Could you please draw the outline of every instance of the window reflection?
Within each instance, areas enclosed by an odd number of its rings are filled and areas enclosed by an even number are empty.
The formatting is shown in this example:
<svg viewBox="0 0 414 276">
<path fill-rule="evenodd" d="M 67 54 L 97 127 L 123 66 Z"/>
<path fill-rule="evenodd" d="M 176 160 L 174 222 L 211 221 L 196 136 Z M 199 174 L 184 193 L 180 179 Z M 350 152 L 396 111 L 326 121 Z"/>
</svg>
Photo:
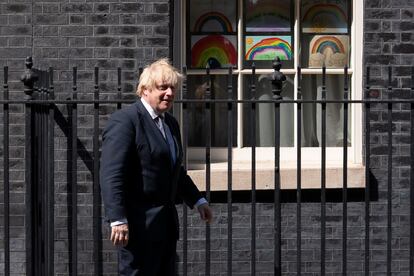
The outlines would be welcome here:
<svg viewBox="0 0 414 276">
<path fill-rule="evenodd" d="M 321 146 L 321 112 L 322 114 L 321 104 L 313 104 L 307 103 L 303 105 L 302 141 L 302 146 L 307 147 L 316 147 Z M 327 147 L 339 147 L 343 145 L 343 103 L 327 103 L 326 108 L 326 143 Z M 301 83 L 302 87 L 302 96 L 304 100 L 314 100 L 322 98 L 322 76 L 318 75 L 313 75 L 309 76 L 304 76 Z M 326 75 L 326 100 L 341 100 L 344 96 L 344 75 Z M 348 145 L 351 146 L 351 108 L 349 104 L 348 113 Z"/>
<path fill-rule="evenodd" d="M 189 137 L 188 138 L 189 146 L 198 147 L 204 147 L 206 144 L 207 129 L 206 128 L 207 119 L 206 108 L 206 103 L 192 103 L 188 104 Z M 215 103 L 211 105 L 211 115 L 210 119 L 211 125 L 211 145 L 214 147 L 227 147 L 228 143 L 228 112 L 227 103 Z M 206 92 L 208 85 L 208 77 L 204 75 L 202 76 L 188 76 L 187 82 L 189 99 L 206 99 Z M 211 99 L 228 99 L 228 75 L 211 75 Z M 233 104 L 233 146 L 236 146 L 237 142 L 237 104 Z M 233 99 L 236 99 L 237 83 L 237 78 L 233 77 L 232 81 L 233 85 Z"/>
<path fill-rule="evenodd" d="M 256 110 L 256 127 L 255 131 L 256 137 L 256 146 L 261 147 L 269 147 L 274 146 L 274 140 L 275 110 L 274 103 L 258 103 Z M 294 108 L 292 104 L 280 104 L 280 142 L 282 147 L 292 147 L 294 144 Z M 257 100 L 269 100 L 273 99 L 271 80 L 271 74 L 262 74 L 257 76 L 256 87 L 256 94 L 254 95 Z M 251 146 L 252 142 L 251 138 L 253 129 L 252 122 L 252 104 L 244 104 L 243 107 L 243 146 Z M 287 76 L 287 80 L 284 84 L 281 95 L 284 100 L 292 100 L 294 96 L 293 89 L 293 76 Z M 253 96 L 250 88 L 253 76 L 246 76 L 244 83 L 244 99 L 252 99 Z"/>
</svg>

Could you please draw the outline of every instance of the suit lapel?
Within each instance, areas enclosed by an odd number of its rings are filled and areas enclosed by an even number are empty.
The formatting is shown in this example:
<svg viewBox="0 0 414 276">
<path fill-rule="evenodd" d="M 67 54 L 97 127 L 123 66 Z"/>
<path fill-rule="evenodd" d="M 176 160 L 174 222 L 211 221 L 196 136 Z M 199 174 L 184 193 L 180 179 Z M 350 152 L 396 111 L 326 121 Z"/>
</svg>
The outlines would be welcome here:
<svg viewBox="0 0 414 276">
<path fill-rule="evenodd" d="M 169 152 L 169 148 L 168 143 L 163 136 L 161 132 L 155 123 L 151 116 L 145 108 L 140 99 L 135 104 L 139 113 L 141 114 L 140 118 L 146 137 L 147 135 L 147 140 L 150 145 L 151 148 L 156 146 L 160 146 L 162 147 Z"/>
</svg>

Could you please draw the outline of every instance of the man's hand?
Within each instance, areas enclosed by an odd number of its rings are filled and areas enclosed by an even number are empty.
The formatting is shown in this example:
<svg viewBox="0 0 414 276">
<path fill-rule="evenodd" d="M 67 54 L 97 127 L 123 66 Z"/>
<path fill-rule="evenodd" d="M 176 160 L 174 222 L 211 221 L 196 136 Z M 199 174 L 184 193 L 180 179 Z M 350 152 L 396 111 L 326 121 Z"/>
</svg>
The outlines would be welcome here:
<svg viewBox="0 0 414 276">
<path fill-rule="evenodd" d="M 123 224 L 119 225 L 113 226 L 111 228 L 111 235 L 110 239 L 113 243 L 116 246 L 120 245 L 121 246 L 126 246 L 128 243 L 129 237 L 129 233 L 128 224 Z"/>
<path fill-rule="evenodd" d="M 211 223 L 213 219 L 213 216 L 212 211 L 208 203 L 204 203 L 197 207 L 198 210 L 200 214 L 200 218 L 207 223 Z"/>
</svg>

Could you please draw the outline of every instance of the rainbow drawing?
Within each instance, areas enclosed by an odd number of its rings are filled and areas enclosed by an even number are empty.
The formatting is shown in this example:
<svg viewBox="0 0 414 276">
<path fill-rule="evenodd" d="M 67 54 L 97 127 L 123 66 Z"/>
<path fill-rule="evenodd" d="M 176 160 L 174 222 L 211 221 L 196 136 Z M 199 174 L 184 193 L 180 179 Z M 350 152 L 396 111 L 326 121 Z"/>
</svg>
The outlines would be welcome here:
<svg viewBox="0 0 414 276">
<path fill-rule="evenodd" d="M 316 37 L 315 41 L 311 42 L 312 46 L 311 50 L 311 54 L 318 53 L 324 54 L 328 49 L 334 53 L 345 53 L 345 48 L 342 42 L 335 36 L 319 36 L 321 37 Z"/>
<path fill-rule="evenodd" d="M 348 62 L 348 36 L 344 35 L 339 35 L 335 36 L 331 35 L 322 36 L 318 35 L 313 37 L 310 43 L 309 52 L 309 67 L 319 68 L 325 65 L 328 68 L 343 68 Z"/>
<path fill-rule="evenodd" d="M 205 68 L 208 63 L 212 67 L 218 68 L 231 65 L 236 65 L 237 61 L 236 40 L 236 36 L 209 35 L 207 36 L 193 36 L 193 45 L 191 49 L 191 66 L 194 68 Z"/>
<path fill-rule="evenodd" d="M 347 16 L 341 6 L 334 4 L 321 3 L 321 4 L 312 5 L 307 10 L 306 8 L 303 17 L 303 32 L 315 32 L 324 33 L 328 32 L 347 33 Z"/>
<path fill-rule="evenodd" d="M 246 36 L 246 49 L 245 60 L 274 60 L 277 56 L 282 60 L 289 60 L 292 58 L 291 37 L 289 36 Z"/>
<path fill-rule="evenodd" d="M 257 32 L 280 31 L 291 31 L 290 16 L 290 12 L 289 1 L 279 1 L 276 5 L 274 1 L 261 0 L 263 1 L 249 1 L 246 11 L 246 32 Z"/>
<path fill-rule="evenodd" d="M 210 32 L 220 32 L 229 33 L 233 32 L 233 30 L 232 25 L 230 21 L 226 16 L 219 12 L 213 11 L 215 12 L 208 12 L 201 15 L 196 21 L 194 25 L 193 31 L 196 32 L 203 32 L 201 31 Z"/>
</svg>

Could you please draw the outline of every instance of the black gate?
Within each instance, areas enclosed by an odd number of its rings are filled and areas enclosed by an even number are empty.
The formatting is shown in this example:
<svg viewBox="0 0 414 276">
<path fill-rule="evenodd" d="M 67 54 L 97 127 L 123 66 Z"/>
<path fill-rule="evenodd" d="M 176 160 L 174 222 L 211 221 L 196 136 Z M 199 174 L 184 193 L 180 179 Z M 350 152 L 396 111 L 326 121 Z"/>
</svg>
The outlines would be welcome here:
<svg viewBox="0 0 414 276">
<path fill-rule="evenodd" d="M 53 68 L 46 71 L 32 69 L 32 61 L 29 57 L 26 61 L 26 70 L 22 77 L 26 99 L 22 100 L 9 100 L 8 67 L 4 68 L 4 95 L 1 103 L 3 107 L 4 213 L 4 275 L 11 274 L 10 260 L 10 182 L 9 123 L 10 105 L 20 105 L 25 107 L 25 173 L 26 195 L 25 199 L 26 211 L 25 216 L 26 238 L 26 275 L 53 275 L 55 270 L 55 236 L 54 221 L 56 217 L 54 208 L 55 196 L 54 174 L 55 168 L 55 127 L 56 121 L 68 138 L 67 171 L 70 184 L 68 188 L 69 224 L 69 268 L 67 274 L 77 275 L 78 267 L 78 195 L 78 159 L 87 160 L 87 166 L 91 174 L 93 201 L 92 224 L 93 238 L 93 275 L 103 275 L 105 260 L 103 256 L 101 204 L 98 174 L 99 170 L 100 104 L 114 104 L 118 110 L 122 103 L 131 103 L 133 100 L 122 100 L 121 69 L 117 69 L 117 99 L 105 100 L 99 98 L 99 69 L 95 67 L 93 99 L 78 99 L 77 69 L 73 67 L 73 82 L 71 98 L 64 100 L 56 100 L 54 96 Z M 391 99 L 393 91 L 391 69 L 389 71 L 387 91 L 390 99 L 374 99 L 370 97 L 370 69 L 366 70 L 365 100 L 349 100 L 348 70 L 344 67 L 344 91 L 342 100 L 326 100 L 326 69 L 322 67 L 322 100 L 303 100 L 299 86 L 296 100 L 283 100 L 280 96 L 284 77 L 280 71 L 280 64 L 275 62 L 272 78 L 272 92 L 274 96 L 272 100 L 233 100 L 232 72 L 229 68 L 228 87 L 228 99 L 211 99 L 210 81 L 207 86 L 205 99 L 196 100 L 187 99 L 187 83 L 183 83 L 183 100 L 176 100 L 183 112 L 183 142 L 186 153 L 188 142 L 188 106 L 196 103 L 204 105 L 207 136 L 205 150 L 206 178 L 206 198 L 211 199 L 211 110 L 216 103 L 227 103 L 228 119 L 228 129 L 233 129 L 236 104 L 248 105 L 251 110 L 251 121 L 254 128 L 256 105 L 260 103 L 273 104 L 275 109 L 275 126 L 276 134 L 274 138 L 275 152 L 273 203 L 274 209 L 273 233 L 274 237 L 274 275 L 282 275 L 284 258 L 282 250 L 282 201 L 280 169 L 280 104 L 291 104 L 295 106 L 298 114 L 297 119 L 297 188 L 295 192 L 297 217 L 296 224 L 296 274 L 301 275 L 302 260 L 301 235 L 303 230 L 301 218 L 302 207 L 301 150 L 302 105 L 309 103 L 321 105 L 321 143 L 320 236 L 320 246 L 319 275 L 326 275 L 326 242 L 327 238 L 326 213 L 327 206 L 326 167 L 326 105 L 332 103 L 340 103 L 344 106 L 343 139 L 342 238 L 342 266 L 340 274 L 347 275 L 348 253 L 347 243 L 348 239 L 348 186 L 347 162 L 348 134 L 348 114 L 350 105 L 359 104 L 364 105 L 364 133 L 365 179 L 364 204 L 365 208 L 364 227 L 364 275 L 370 275 L 370 264 L 372 257 L 370 245 L 371 225 L 370 217 L 372 188 L 370 179 L 371 157 L 371 105 L 386 104 L 388 115 L 384 124 L 387 129 L 387 160 L 393 160 L 393 105 L 405 104 L 410 106 L 410 180 L 409 187 L 410 217 L 407 227 L 409 233 L 408 274 L 414 276 L 414 99 L 414 67 L 412 71 L 410 96 L 405 99 Z M 233 138 L 231 130 L 228 135 L 227 152 L 228 157 L 227 192 L 227 248 L 222 249 L 227 255 L 227 275 L 233 275 L 233 227 L 232 223 L 233 189 L 233 166 L 232 162 Z M 256 236 L 257 197 L 256 190 L 256 143 L 254 131 L 251 137 L 252 146 L 251 159 L 251 174 L 252 178 L 250 198 L 251 219 L 250 270 L 252 276 L 257 274 Z M 393 258 L 392 243 L 393 233 L 392 162 L 387 163 L 387 220 L 385 260 L 387 275 L 391 275 Z M 92 106 L 92 150 L 87 151 L 78 137 L 78 106 Z M 182 275 L 190 275 L 187 268 L 190 261 L 188 257 L 188 219 L 187 208 L 183 206 L 182 265 Z M 205 237 L 205 275 L 211 275 L 211 226 L 206 226 Z M 67 109 L 68 119 L 63 124 L 57 105 L 64 105 Z M 251 94 L 254 95 L 256 87 L 254 80 L 250 86 Z M 257 78 L 253 66 L 253 79 Z M 208 78 L 210 74 L 208 67 L 206 73 Z"/>
</svg>

